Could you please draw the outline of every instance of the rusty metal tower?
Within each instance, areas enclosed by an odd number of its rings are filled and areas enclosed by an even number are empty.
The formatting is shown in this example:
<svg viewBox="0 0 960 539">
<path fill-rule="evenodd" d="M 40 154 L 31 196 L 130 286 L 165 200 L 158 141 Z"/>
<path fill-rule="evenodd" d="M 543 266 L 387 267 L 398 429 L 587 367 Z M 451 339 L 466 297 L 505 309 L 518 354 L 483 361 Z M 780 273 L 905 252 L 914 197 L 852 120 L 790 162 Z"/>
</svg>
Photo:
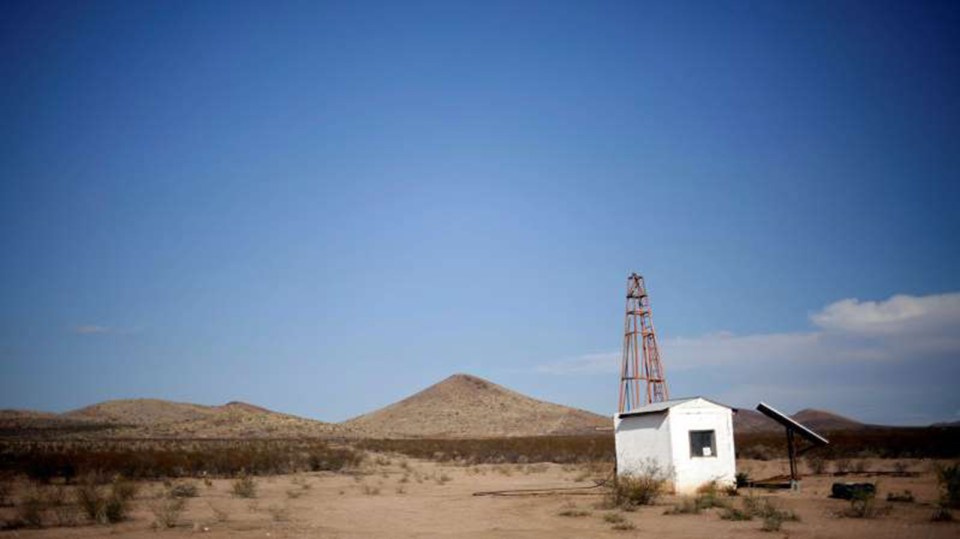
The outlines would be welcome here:
<svg viewBox="0 0 960 539">
<path fill-rule="evenodd" d="M 652 320 L 650 304 L 643 277 L 633 272 L 628 278 L 627 285 L 626 309 L 619 397 L 619 412 L 622 413 L 646 404 L 668 400 L 668 391 L 663 368 L 661 363 L 658 344 Z M 641 385 L 645 386 L 641 396 Z"/>
</svg>

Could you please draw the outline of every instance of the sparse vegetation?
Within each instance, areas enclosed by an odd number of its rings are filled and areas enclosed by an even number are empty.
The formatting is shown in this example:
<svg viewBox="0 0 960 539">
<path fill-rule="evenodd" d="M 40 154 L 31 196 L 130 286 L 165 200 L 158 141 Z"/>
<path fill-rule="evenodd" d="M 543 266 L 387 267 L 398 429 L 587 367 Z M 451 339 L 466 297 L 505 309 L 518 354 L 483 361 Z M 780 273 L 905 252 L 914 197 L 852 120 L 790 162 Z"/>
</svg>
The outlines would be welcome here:
<svg viewBox="0 0 960 539">
<path fill-rule="evenodd" d="M 195 483 L 187 481 L 181 481 L 172 484 L 168 491 L 168 496 L 175 498 L 192 498 L 198 496 L 198 488 Z"/>
<path fill-rule="evenodd" d="M 954 519 L 952 513 L 945 507 L 939 504 L 935 509 L 933 514 L 931 517 L 931 521 L 936 522 L 952 522 Z"/>
<path fill-rule="evenodd" d="M 154 500 L 150 505 L 150 509 L 155 519 L 153 525 L 156 529 L 167 529 L 176 527 L 180 517 L 185 508 L 186 502 L 185 497 L 180 497 L 169 495 Z"/>
<path fill-rule="evenodd" d="M 827 465 L 826 459 L 822 456 L 818 454 L 811 454 L 806 457 L 805 461 L 811 474 L 817 475 L 821 475 L 825 473 Z"/>
<path fill-rule="evenodd" d="M 76 500 L 83 513 L 92 521 L 103 524 L 119 522 L 125 519 L 130 508 L 130 502 L 136 494 L 136 488 L 134 484 L 117 476 L 111 484 L 108 491 L 104 486 L 96 484 L 94 478 L 89 478 L 76 487 L 75 492 Z"/>
<path fill-rule="evenodd" d="M 288 507 L 276 505 L 272 505 L 267 507 L 267 511 L 271 516 L 272 520 L 275 522 L 284 522 L 290 520 L 289 511 Z"/>
<path fill-rule="evenodd" d="M 545 436 L 490 439 L 405 439 L 365 440 L 358 443 L 359 447 L 368 451 L 400 453 L 409 457 L 434 460 L 439 462 L 458 461 L 466 465 L 487 464 L 552 462 L 557 463 L 580 463 L 600 461 L 612 462 L 614 458 L 613 435 L 598 436 Z"/>
<path fill-rule="evenodd" d="M 672 508 L 668 509 L 663 513 L 666 515 L 699 514 L 701 510 L 701 508 L 696 499 L 688 497 L 682 497 Z"/>
<path fill-rule="evenodd" d="M 688 497 L 683 498 L 670 509 L 666 510 L 664 514 L 672 515 L 691 514 L 699 514 L 703 509 L 718 508 L 726 508 L 729 504 L 723 498 L 726 489 L 721 489 L 716 481 L 711 481 L 698 488 L 696 497 L 692 498 Z"/>
<path fill-rule="evenodd" d="M 0 444 L 0 474 L 21 473 L 33 480 L 46 483 L 58 478 L 70 484 L 79 476 L 104 476 L 120 475 L 129 479 L 151 479 L 212 476 L 229 477 L 243 472 L 253 475 L 293 473 L 301 471 L 338 471 L 355 467 L 362 461 L 362 453 L 348 447 L 336 446 L 323 441 L 267 440 L 155 440 L 139 442 L 109 441 L 30 441 L 2 440 Z"/>
<path fill-rule="evenodd" d="M 892 492 L 888 493 L 886 498 L 888 502 L 912 503 L 916 500 L 913 494 L 910 490 L 905 490 L 901 492 Z"/>
<path fill-rule="evenodd" d="M 751 520 L 756 517 L 761 519 L 763 523 L 761 527 L 762 531 L 779 531 L 785 521 L 799 521 L 800 519 L 798 515 L 792 511 L 780 509 L 770 498 L 758 498 L 751 495 L 743 498 L 743 510 L 739 513 L 735 513 L 733 509 L 729 512 L 724 512 L 720 517 L 729 516 L 728 520 Z"/>
<path fill-rule="evenodd" d="M 816 450 L 815 454 L 826 459 L 846 458 L 851 459 L 880 458 L 889 459 L 927 458 L 940 459 L 954 459 L 960 456 L 960 428 L 912 427 L 870 427 L 872 428 L 847 431 L 835 431 L 829 433 L 830 445 Z M 786 454 L 782 439 L 784 435 L 780 432 L 751 432 L 734 434 L 738 457 L 761 460 L 785 458 Z"/>
<path fill-rule="evenodd" d="M 612 489 L 613 504 L 620 507 L 633 507 L 653 504 L 658 500 L 665 490 L 670 474 L 655 461 L 650 460 L 644 463 L 640 472 L 632 475 L 623 475 L 617 478 Z"/>
<path fill-rule="evenodd" d="M 25 495 L 17 507 L 16 516 L 19 525 L 23 527 L 36 528 L 42 528 L 44 521 L 43 515 L 46 505 L 39 491 L 35 490 Z"/>
<path fill-rule="evenodd" d="M 573 517 L 585 517 L 591 515 L 591 511 L 580 509 L 565 509 L 558 512 L 558 516 Z"/>
<path fill-rule="evenodd" d="M 935 469 L 940 490 L 940 504 L 944 507 L 953 509 L 960 508 L 960 461 L 951 465 L 939 466 Z"/>
<path fill-rule="evenodd" d="M 750 484 L 750 478 L 748 472 L 738 472 L 735 477 L 736 484 L 736 488 L 747 488 Z"/>
<path fill-rule="evenodd" d="M 720 518 L 724 520 L 737 521 L 748 521 L 753 519 L 753 515 L 746 511 L 733 507 L 728 507 L 720 514 Z"/>
<path fill-rule="evenodd" d="M 875 492 L 866 490 L 855 490 L 850 501 L 850 506 L 840 515 L 851 518 L 876 518 L 888 513 L 891 509 L 890 506 L 878 506 L 876 503 L 876 496 Z"/>
<path fill-rule="evenodd" d="M 241 474 L 232 484 L 232 491 L 234 496 L 241 498 L 255 498 L 257 495 L 257 484 L 255 480 L 252 476 L 245 474 Z"/>
<path fill-rule="evenodd" d="M 614 524 L 623 523 L 626 519 L 621 514 L 613 512 L 615 513 L 607 513 L 603 515 L 603 520 L 608 523 Z"/>
<path fill-rule="evenodd" d="M 224 509 L 216 505 L 212 502 L 208 501 L 208 505 L 215 518 L 217 522 L 225 522 L 229 520 L 229 513 Z"/>
</svg>

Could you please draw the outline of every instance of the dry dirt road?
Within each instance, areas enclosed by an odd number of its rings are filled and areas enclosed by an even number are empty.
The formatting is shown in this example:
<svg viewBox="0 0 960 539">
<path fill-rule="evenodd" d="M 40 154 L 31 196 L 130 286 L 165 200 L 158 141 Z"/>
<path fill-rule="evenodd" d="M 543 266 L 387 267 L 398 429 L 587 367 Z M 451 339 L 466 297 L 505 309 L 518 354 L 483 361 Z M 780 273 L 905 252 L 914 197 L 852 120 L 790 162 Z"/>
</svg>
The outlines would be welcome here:
<svg viewBox="0 0 960 539">
<path fill-rule="evenodd" d="M 891 505 L 890 513 L 873 520 L 837 517 L 850 503 L 826 497 L 834 477 L 807 477 L 801 492 L 752 492 L 756 496 L 772 496 L 779 507 L 796 512 L 799 522 L 785 522 L 779 532 L 764 532 L 760 520 L 734 522 L 720 519 L 719 509 L 706 510 L 699 514 L 664 515 L 679 499 L 667 495 L 657 505 L 629 512 L 603 508 L 600 488 L 583 495 L 557 494 L 542 496 L 474 496 L 476 492 L 496 490 L 581 487 L 592 484 L 584 467 L 553 465 L 490 465 L 459 467 L 395 457 L 381 457 L 368 463 L 357 475 L 319 473 L 258 478 L 256 499 L 234 498 L 229 480 L 214 480 L 210 487 L 197 480 L 198 496 L 189 499 L 174 528 L 159 530 L 153 529 L 155 497 L 167 489 L 162 483 L 141 483 L 130 520 L 110 526 L 83 524 L 73 527 L 51 527 L 0 532 L 0 537 L 149 538 L 195 536 L 218 538 L 359 538 L 376 537 L 399 538 L 465 537 L 470 538 L 582 538 L 589 537 L 712 538 L 782 537 L 801 538 L 960 538 L 960 524 L 929 522 L 938 492 L 929 462 L 911 461 L 911 469 L 922 473 L 915 477 L 884 477 L 848 476 L 844 479 L 879 481 L 878 505 Z M 739 462 L 754 477 L 784 471 L 784 462 Z M 913 503 L 886 503 L 887 492 L 910 490 L 917 500 Z M 620 518 L 634 529 L 615 530 L 611 521 Z M 893 463 L 873 460 L 870 469 L 889 469 Z M 15 509 L 0 509 L 0 518 L 11 518 Z M 738 507 L 746 490 L 728 501 Z"/>
</svg>

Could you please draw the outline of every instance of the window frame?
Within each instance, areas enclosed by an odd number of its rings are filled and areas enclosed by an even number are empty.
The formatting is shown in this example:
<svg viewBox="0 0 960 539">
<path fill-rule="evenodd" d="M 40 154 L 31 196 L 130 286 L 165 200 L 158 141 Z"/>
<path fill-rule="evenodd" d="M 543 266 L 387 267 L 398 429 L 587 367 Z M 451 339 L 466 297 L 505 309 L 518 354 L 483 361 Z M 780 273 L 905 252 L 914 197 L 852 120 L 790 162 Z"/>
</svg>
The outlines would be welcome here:
<svg viewBox="0 0 960 539">
<path fill-rule="evenodd" d="M 690 430 L 688 435 L 690 447 L 690 458 L 717 458 L 716 439 L 716 429 L 706 429 L 704 430 Z M 709 433 L 709 445 L 711 452 L 710 456 L 702 454 L 703 450 L 703 448 L 708 446 L 700 445 L 699 447 L 701 454 L 696 454 L 695 452 L 694 439 L 695 435 L 700 435 Z"/>
</svg>

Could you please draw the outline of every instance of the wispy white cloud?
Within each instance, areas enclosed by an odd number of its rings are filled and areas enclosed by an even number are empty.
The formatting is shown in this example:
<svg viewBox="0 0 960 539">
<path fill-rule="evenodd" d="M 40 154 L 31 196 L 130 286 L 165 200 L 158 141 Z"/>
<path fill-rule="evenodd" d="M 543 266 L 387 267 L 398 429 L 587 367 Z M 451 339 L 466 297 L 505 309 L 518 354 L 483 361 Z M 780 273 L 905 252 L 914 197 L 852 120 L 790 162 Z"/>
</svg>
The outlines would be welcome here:
<svg viewBox="0 0 960 539">
<path fill-rule="evenodd" d="M 823 330 L 841 333 L 872 336 L 912 334 L 935 334 L 960 327 L 960 293 L 921 296 L 897 295 L 885 301 L 860 301 L 856 299 L 846 299 L 830 304 L 819 312 L 811 315 L 812 322 Z"/>
<path fill-rule="evenodd" d="M 726 332 L 665 339 L 661 344 L 667 376 L 676 395 L 704 394 L 734 405 L 750 405 L 761 400 L 775 402 L 787 411 L 808 407 L 828 408 L 864 421 L 885 424 L 927 424 L 950 419 L 960 403 L 953 382 L 960 374 L 960 293 L 925 296 L 898 295 L 882 301 L 840 300 L 810 315 L 810 328 L 803 331 L 738 335 Z M 558 360 L 538 367 L 539 372 L 560 375 L 614 379 L 621 365 L 621 352 L 613 350 Z"/>
<path fill-rule="evenodd" d="M 813 331 L 738 335 L 727 332 L 712 333 L 694 337 L 678 337 L 664 340 L 661 345 L 671 371 L 724 365 L 781 364 L 869 361 L 904 361 L 936 355 L 960 355 L 960 293 L 924 296 L 896 295 L 885 301 L 860 301 L 856 299 L 846 299 L 830 304 L 809 317 L 817 329 Z M 554 374 L 616 373 L 620 367 L 620 351 L 585 354 L 540 366 L 537 371 Z"/>
</svg>

